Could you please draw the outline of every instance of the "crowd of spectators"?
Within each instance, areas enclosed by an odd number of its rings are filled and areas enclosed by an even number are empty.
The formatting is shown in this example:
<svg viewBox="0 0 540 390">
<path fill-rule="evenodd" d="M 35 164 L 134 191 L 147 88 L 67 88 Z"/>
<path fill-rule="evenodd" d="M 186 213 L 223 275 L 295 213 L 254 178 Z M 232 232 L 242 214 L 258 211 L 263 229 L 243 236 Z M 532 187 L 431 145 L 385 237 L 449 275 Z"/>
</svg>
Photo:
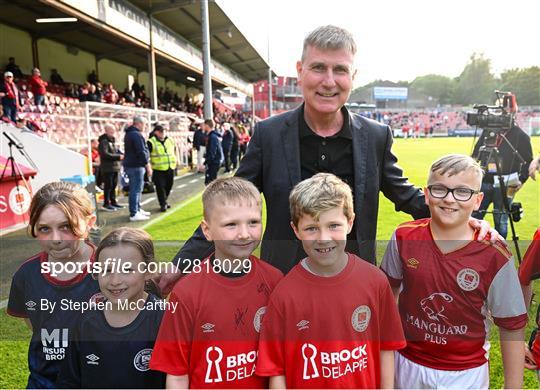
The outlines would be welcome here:
<svg viewBox="0 0 540 390">
<path fill-rule="evenodd" d="M 39 68 L 34 68 L 31 75 L 24 75 L 20 68 L 16 63 L 14 57 L 10 57 L 4 71 L 0 75 L 0 90 L 6 89 L 4 73 L 11 74 L 13 84 L 9 82 L 8 88 L 13 103 L 17 102 L 15 111 L 12 108 L 12 104 L 4 104 L 7 108 L 6 116 L 11 119 L 11 113 L 15 112 L 13 117 L 16 118 L 16 112 L 23 110 L 30 105 L 40 107 L 38 111 L 52 113 L 57 103 L 56 97 L 66 97 L 83 102 L 87 101 L 129 106 L 143 108 L 150 108 L 151 104 L 150 99 L 145 90 L 145 86 L 136 81 L 132 84 L 131 88 L 126 88 L 122 91 L 118 91 L 112 83 L 102 83 L 99 79 L 97 74 L 94 70 L 89 74 L 85 83 L 80 85 L 65 81 L 57 69 L 51 69 L 50 84 L 43 80 Z M 157 92 L 158 104 L 158 109 L 163 111 L 182 112 L 192 113 L 202 117 L 202 102 L 197 102 L 187 93 L 183 98 L 168 88 L 160 87 Z"/>
</svg>

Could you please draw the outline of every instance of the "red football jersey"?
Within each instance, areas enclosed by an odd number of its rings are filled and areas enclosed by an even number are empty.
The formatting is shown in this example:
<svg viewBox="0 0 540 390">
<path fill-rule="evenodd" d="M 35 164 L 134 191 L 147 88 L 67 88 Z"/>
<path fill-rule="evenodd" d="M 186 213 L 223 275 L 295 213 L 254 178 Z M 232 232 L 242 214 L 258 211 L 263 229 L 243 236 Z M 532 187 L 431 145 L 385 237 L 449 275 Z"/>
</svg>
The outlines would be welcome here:
<svg viewBox="0 0 540 390">
<path fill-rule="evenodd" d="M 256 374 L 263 376 L 274 376 L 285 375 L 287 388 L 378 388 L 380 383 L 380 350 L 393 350 L 403 348 L 405 343 L 395 302 L 389 285 L 383 273 L 375 267 L 353 255 L 349 254 L 348 264 L 342 272 L 332 277 L 322 277 L 311 273 L 298 263 L 274 290 L 265 317 L 261 334 Z"/>
<path fill-rule="evenodd" d="M 538 228 L 535 233 L 533 239 L 524 256 L 521 264 L 519 270 L 519 278 L 522 285 L 526 285 L 530 284 L 534 280 L 540 278 L 540 228 Z"/>
<path fill-rule="evenodd" d="M 520 283 L 525 286 L 530 284 L 534 280 L 540 278 L 540 227 L 536 231 L 532 241 L 525 254 L 519 269 L 519 275 Z M 532 352 L 537 366 L 540 365 L 540 332 L 537 332 L 533 345 Z M 536 325 L 540 327 L 540 322 Z"/>
<path fill-rule="evenodd" d="M 254 376 L 260 326 L 271 291 L 283 276 L 281 272 L 267 263 L 251 256 L 252 268 L 249 274 L 235 278 L 228 278 L 212 272 L 206 272 L 207 268 L 203 265 L 201 273 L 193 273 L 182 278 L 175 286 L 169 298 L 169 302 L 178 303 L 177 312 L 167 311 L 163 319 L 151 359 L 150 368 L 177 376 L 188 375 L 190 388 L 267 388 L 267 379 Z"/>
<path fill-rule="evenodd" d="M 407 358 L 419 364 L 441 370 L 462 370 L 480 366 L 487 361 L 489 354 L 489 341 L 490 315 L 498 326 L 511 330 L 523 328 L 528 322 L 522 294 L 511 254 L 502 244 L 479 241 L 464 242 L 462 247 L 444 255 L 434 241 L 430 227 L 430 218 L 400 224 L 389 243 L 381 267 L 394 287 L 402 286 L 399 298 L 399 310 L 408 346 L 400 352 Z"/>
</svg>

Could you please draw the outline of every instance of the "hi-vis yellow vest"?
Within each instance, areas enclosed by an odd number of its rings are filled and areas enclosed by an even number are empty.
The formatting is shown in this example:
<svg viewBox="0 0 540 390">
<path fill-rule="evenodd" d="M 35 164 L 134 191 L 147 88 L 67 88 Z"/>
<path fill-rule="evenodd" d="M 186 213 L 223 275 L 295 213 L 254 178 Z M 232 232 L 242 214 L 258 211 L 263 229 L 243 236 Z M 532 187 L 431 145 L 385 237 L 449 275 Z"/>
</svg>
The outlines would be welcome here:
<svg viewBox="0 0 540 390">
<path fill-rule="evenodd" d="M 152 146 L 152 151 L 150 154 L 150 160 L 151 166 L 153 170 L 161 171 L 165 171 L 169 169 L 175 169 L 176 165 L 175 146 L 172 140 L 168 137 L 162 144 L 155 136 L 148 139 Z"/>
</svg>

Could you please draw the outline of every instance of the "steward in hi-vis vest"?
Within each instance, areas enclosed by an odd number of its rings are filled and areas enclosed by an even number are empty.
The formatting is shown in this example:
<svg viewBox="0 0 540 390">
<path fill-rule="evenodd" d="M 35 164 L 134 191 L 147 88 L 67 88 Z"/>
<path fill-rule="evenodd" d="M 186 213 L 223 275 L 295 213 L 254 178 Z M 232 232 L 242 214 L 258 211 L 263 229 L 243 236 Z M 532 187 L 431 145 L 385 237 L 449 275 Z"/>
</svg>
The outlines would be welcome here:
<svg viewBox="0 0 540 390">
<path fill-rule="evenodd" d="M 158 200 L 160 204 L 160 209 L 163 213 L 171 206 L 166 202 L 173 184 L 174 176 L 174 171 L 176 167 L 176 146 L 173 140 L 165 136 L 165 129 L 159 124 L 155 126 L 151 136 L 147 142 L 150 153 L 150 162 L 153 172 L 152 180 L 155 184 Z"/>
</svg>

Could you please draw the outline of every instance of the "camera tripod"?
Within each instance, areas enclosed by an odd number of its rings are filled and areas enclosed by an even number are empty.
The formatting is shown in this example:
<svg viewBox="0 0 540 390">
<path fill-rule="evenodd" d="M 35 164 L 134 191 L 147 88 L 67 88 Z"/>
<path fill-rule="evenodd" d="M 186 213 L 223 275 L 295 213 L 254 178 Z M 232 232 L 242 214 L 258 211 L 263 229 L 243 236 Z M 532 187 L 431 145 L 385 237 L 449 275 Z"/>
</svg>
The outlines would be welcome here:
<svg viewBox="0 0 540 390">
<path fill-rule="evenodd" d="M 512 240 L 514 243 L 519 264 L 521 264 L 521 255 L 518 242 L 519 238 L 516 234 L 514 223 L 520 220 L 521 206 L 516 209 L 511 207 L 510 203 L 511 203 L 507 195 L 508 186 L 505 182 L 501 169 L 501 159 L 498 148 L 495 143 L 489 142 L 489 140 L 495 138 L 492 132 L 490 138 L 486 138 L 486 145 L 480 147 L 477 159 L 484 170 L 487 172 L 487 168 L 488 164 L 494 162 L 496 168 L 496 172 L 494 175 L 494 180 L 498 180 L 501 199 L 503 205 L 503 209 L 498 211 L 494 209 L 492 213 L 494 214 L 499 213 L 507 215 L 509 220 L 512 234 Z M 525 160 L 521 157 L 519 153 L 508 140 L 504 134 L 499 134 L 503 141 L 511 148 L 513 155 L 519 159 L 521 164 L 525 164 Z M 486 214 L 487 210 L 478 210 L 478 211 Z"/>
</svg>

